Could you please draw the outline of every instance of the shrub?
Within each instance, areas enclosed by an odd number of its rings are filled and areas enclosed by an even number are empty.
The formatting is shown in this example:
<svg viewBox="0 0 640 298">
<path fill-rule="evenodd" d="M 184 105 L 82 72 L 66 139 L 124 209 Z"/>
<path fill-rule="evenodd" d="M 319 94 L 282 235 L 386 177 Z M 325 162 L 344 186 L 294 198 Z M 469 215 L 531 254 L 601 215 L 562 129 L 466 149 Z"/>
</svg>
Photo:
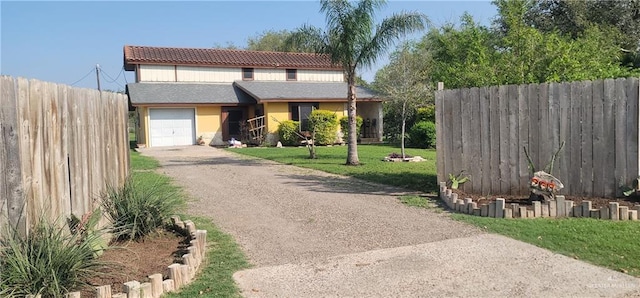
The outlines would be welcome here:
<svg viewBox="0 0 640 298">
<path fill-rule="evenodd" d="M 343 132 L 345 139 L 347 138 L 349 129 L 348 118 L 348 116 L 344 116 L 340 118 L 340 127 L 342 132 Z M 363 118 L 360 116 L 356 116 L 357 135 L 360 135 L 361 129 L 361 127 L 363 123 Z"/>
<path fill-rule="evenodd" d="M 179 193 L 173 188 L 169 188 L 164 184 L 159 181 L 148 183 L 134 183 L 131 179 L 127 179 L 123 186 L 119 188 L 108 187 L 107 191 L 102 196 L 102 206 L 106 216 L 111 221 L 114 237 L 118 240 L 139 240 L 162 227 L 167 223 L 171 216 L 175 214 L 184 206 L 185 202 Z"/>
<path fill-rule="evenodd" d="M 335 112 L 326 110 L 313 110 L 309 117 L 309 126 L 311 131 L 315 130 L 315 143 L 321 145 L 333 144 L 336 140 L 337 136 L 337 131 L 338 125 L 337 116 Z"/>
<path fill-rule="evenodd" d="M 413 125 L 409 131 L 409 137 L 411 146 L 421 148 L 434 148 L 436 143 L 436 132 L 435 123 L 428 121 L 420 121 Z"/>
<path fill-rule="evenodd" d="M 66 293 L 85 289 L 90 286 L 87 282 L 90 278 L 100 275 L 106 267 L 106 263 L 102 262 L 95 258 L 97 252 L 93 244 L 100 241 L 101 233 L 90 233 L 81 235 L 80 233 L 70 233 L 63 224 L 57 221 L 51 221 L 42 216 L 38 222 L 30 231 L 26 237 L 14 229 L 6 229 L 0 239 L 0 297 L 21 297 L 40 294 L 44 297 L 62 297 Z"/>
<path fill-rule="evenodd" d="M 432 104 L 427 106 L 418 108 L 416 111 L 415 122 L 427 121 L 436 123 L 435 122 L 435 105 Z"/>
<path fill-rule="evenodd" d="M 278 131 L 279 138 L 282 144 L 286 146 L 290 146 L 297 145 L 299 141 L 299 137 L 296 133 L 299 127 L 299 122 L 290 120 L 279 122 Z"/>
</svg>

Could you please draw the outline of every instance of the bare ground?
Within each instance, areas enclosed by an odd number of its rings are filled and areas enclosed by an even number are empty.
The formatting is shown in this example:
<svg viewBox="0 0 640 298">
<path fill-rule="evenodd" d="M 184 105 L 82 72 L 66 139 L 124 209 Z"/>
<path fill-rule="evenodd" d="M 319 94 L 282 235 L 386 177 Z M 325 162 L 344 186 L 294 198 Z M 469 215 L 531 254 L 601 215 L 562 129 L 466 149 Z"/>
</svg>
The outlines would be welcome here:
<svg viewBox="0 0 640 298">
<path fill-rule="evenodd" d="M 450 219 L 447 214 L 403 205 L 396 198 L 407 191 L 316 171 L 236 155 L 219 149 L 197 146 L 143 149 L 141 153 L 157 158 L 162 164 L 160 171 L 175 179 L 194 198 L 189 204 L 189 213 L 210 217 L 223 231 L 233 235 L 256 268 L 237 272 L 234 277 L 244 295 L 252 297 L 304 297 L 351 296 L 383 297 L 396 296 L 499 297 L 640 297 L 640 281 L 633 277 L 578 261 L 505 237 L 486 234 L 481 230 Z"/>
</svg>

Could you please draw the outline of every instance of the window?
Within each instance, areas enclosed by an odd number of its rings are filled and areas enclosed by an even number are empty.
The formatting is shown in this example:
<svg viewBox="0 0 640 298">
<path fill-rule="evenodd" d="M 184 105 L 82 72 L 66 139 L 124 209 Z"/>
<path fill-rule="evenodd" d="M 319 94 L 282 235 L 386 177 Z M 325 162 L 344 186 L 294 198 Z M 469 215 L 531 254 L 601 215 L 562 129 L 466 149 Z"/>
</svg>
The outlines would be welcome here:
<svg viewBox="0 0 640 298">
<path fill-rule="evenodd" d="M 242 68 L 242 72 L 243 80 L 253 80 L 254 78 L 254 69 L 252 68 Z"/>
<path fill-rule="evenodd" d="M 302 131 L 309 131 L 308 119 L 312 111 L 319 108 L 319 103 L 290 103 L 291 120 L 295 121 L 299 121 L 300 125 L 299 130 Z"/>
<path fill-rule="evenodd" d="M 286 69 L 286 79 L 289 81 L 296 81 L 297 79 L 297 70 L 295 69 Z"/>
</svg>

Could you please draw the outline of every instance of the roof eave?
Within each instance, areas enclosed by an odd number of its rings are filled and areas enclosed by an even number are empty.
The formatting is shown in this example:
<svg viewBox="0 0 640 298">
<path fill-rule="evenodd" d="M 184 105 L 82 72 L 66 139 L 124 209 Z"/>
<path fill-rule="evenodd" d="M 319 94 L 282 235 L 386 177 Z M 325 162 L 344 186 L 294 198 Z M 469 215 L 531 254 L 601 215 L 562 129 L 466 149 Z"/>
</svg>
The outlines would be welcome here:
<svg viewBox="0 0 640 298">
<path fill-rule="evenodd" d="M 300 65 L 261 65 L 239 64 L 232 64 L 210 63 L 183 63 L 150 61 L 138 60 L 125 60 L 125 70 L 135 70 L 135 65 L 167 65 L 176 66 L 174 65 L 183 66 L 212 67 L 231 68 L 248 68 L 271 69 L 275 68 L 280 69 L 298 69 L 321 70 L 333 70 L 340 71 L 343 69 L 339 67 L 331 67 Z"/>
</svg>

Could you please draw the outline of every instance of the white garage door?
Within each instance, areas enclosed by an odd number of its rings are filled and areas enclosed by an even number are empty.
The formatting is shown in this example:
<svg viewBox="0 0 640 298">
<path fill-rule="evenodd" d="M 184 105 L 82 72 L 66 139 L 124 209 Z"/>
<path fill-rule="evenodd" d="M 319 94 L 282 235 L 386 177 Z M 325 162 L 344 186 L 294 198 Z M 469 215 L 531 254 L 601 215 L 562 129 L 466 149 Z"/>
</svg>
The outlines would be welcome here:
<svg viewBox="0 0 640 298">
<path fill-rule="evenodd" d="M 149 112 L 150 121 L 149 125 L 150 135 L 150 146 L 168 146 L 191 145 L 195 144 L 195 139 L 194 126 L 195 122 L 194 117 L 194 109 L 180 108 L 174 108 L 170 109 L 150 109 Z"/>
</svg>

